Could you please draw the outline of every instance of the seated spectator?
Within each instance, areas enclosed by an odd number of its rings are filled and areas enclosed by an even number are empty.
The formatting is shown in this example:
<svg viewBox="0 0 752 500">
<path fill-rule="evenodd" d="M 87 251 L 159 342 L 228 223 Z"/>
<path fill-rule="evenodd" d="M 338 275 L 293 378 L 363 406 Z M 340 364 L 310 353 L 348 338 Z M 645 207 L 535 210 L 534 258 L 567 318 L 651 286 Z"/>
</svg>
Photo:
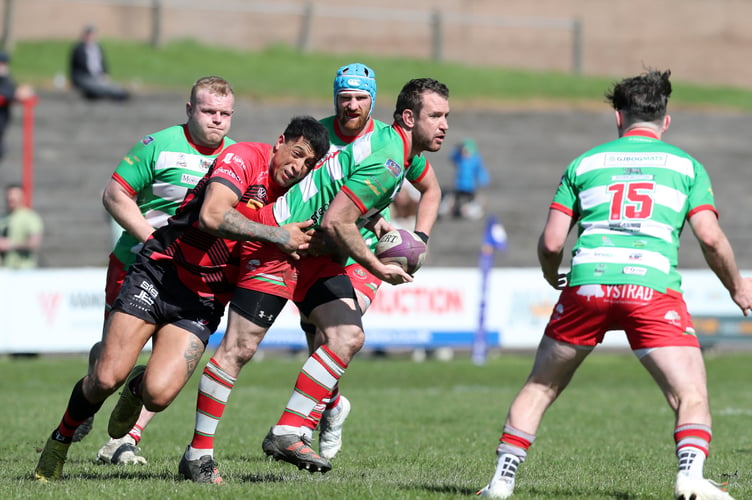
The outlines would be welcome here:
<svg viewBox="0 0 752 500">
<path fill-rule="evenodd" d="M 96 40 L 94 27 L 89 25 L 84 28 L 80 39 L 73 48 L 70 61 L 70 76 L 73 87 L 79 90 L 86 99 L 100 99 L 126 100 L 131 96 L 124 88 L 110 80 L 107 65 L 102 47 Z"/>
<path fill-rule="evenodd" d="M 4 137 L 5 131 L 11 119 L 11 108 L 13 103 L 21 102 L 34 97 L 34 90 L 28 85 L 16 85 L 16 83 L 10 74 L 9 64 L 10 58 L 8 54 L 4 52 L 0 52 L 0 160 L 4 157 L 5 150 L 4 145 Z"/>
<path fill-rule="evenodd" d="M 38 267 L 38 255 L 42 240 L 43 230 L 43 223 L 41 217 L 33 210 L 26 206 L 24 190 L 21 185 L 11 184 L 6 187 L 6 213 L 0 217 L 0 265 L 7 268 L 18 269 L 26 269 Z"/>
</svg>

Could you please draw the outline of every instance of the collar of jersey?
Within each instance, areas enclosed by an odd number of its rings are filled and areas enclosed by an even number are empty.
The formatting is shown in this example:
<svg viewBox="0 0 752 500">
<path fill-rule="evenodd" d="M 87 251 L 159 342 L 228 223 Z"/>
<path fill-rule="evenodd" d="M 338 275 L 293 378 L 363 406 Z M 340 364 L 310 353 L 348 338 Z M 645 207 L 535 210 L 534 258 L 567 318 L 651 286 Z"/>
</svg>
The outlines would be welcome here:
<svg viewBox="0 0 752 500">
<path fill-rule="evenodd" d="M 409 155 L 407 135 L 405 130 L 395 121 L 392 126 L 398 133 L 403 142 L 403 149 L 404 165 L 406 169 L 410 164 L 411 160 L 408 156 Z"/>
<path fill-rule="evenodd" d="M 659 139 L 658 135 L 654 132 L 648 129 L 642 128 L 638 128 L 628 131 L 623 134 L 624 137 L 636 136 L 647 137 L 655 139 Z"/>
</svg>

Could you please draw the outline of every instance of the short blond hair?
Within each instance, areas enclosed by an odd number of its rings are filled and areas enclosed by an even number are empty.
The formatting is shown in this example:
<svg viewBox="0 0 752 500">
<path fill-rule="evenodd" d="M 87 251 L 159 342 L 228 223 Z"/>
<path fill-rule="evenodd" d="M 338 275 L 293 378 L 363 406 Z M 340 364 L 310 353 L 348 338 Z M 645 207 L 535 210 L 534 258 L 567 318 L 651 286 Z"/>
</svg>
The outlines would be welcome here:
<svg viewBox="0 0 752 500">
<path fill-rule="evenodd" d="M 196 101 L 196 96 L 199 90 L 206 89 L 212 94 L 220 96 L 234 95 L 233 89 L 230 83 L 226 80 L 217 76 L 207 76 L 199 79 L 195 82 L 191 90 L 190 99 L 190 104 L 195 105 Z"/>
</svg>

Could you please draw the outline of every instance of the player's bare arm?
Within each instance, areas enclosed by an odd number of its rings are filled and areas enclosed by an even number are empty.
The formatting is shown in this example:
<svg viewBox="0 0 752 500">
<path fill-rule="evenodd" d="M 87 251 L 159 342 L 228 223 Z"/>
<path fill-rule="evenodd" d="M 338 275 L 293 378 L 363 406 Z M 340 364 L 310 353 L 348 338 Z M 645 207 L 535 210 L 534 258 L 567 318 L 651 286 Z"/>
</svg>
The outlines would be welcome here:
<svg viewBox="0 0 752 500">
<path fill-rule="evenodd" d="M 431 167 L 426 174 L 418 181 L 413 184 L 421 194 L 417 210 L 416 221 L 414 230 L 429 236 L 436 221 L 439 212 L 439 208 L 441 201 L 441 188 L 434 171 Z"/>
<path fill-rule="evenodd" d="M 371 217 L 366 224 L 365 227 L 371 231 L 379 238 L 388 232 L 397 229 L 379 213 Z"/>
<path fill-rule="evenodd" d="M 689 220 L 693 231 L 698 240 L 705 259 L 711 269 L 718 277 L 734 301 L 740 308 L 745 316 L 751 313 L 752 307 L 752 285 L 749 278 L 743 278 L 740 273 L 734 255 L 733 250 L 725 234 L 719 225 L 715 212 L 708 210 L 704 210 L 694 214 Z"/>
<path fill-rule="evenodd" d="M 340 191 L 332 201 L 322 220 L 321 227 L 329 237 L 339 245 L 341 249 L 381 280 L 394 285 L 411 282 L 413 278 L 398 266 L 383 263 L 377 258 L 366 244 L 355 223 L 361 215 L 360 210 L 344 192 Z"/>
<path fill-rule="evenodd" d="M 143 243 L 155 229 L 146 221 L 141 212 L 134 196 L 129 193 L 121 184 L 111 178 L 103 193 L 102 201 L 105 208 L 110 215 L 114 218 L 116 222 L 130 234 Z"/>
<path fill-rule="evenodd" d="M 558 210 L 549 210 L 548 219 L 539 240 L 538 247 L 538 256 L 542 272 L 547 282 L 555 289 L 562 289 L 566 284 L 566 274 L 558 272 L 563 257 L 563 253 L 568 233 L 572 225 L 572 217 Z"/>
<path fill-rule="evenodd" d="M 206 197 L 202 205 L 199 217 L 199 228 L 222 238 L 240 241 L 263 241 L 276 244 L 286 253 L 290 254 L 294 258 L 299 258 L 297 251 L 307 249 L 312 234 L 306 229 L 311 226 L 311 221 L 290 224 L 283 226 L 270 226 L 250 220 L 234 208 L 240 200 L 232 189 L 217 182 L 211 182 L 207 188 Z"/>
</svg>

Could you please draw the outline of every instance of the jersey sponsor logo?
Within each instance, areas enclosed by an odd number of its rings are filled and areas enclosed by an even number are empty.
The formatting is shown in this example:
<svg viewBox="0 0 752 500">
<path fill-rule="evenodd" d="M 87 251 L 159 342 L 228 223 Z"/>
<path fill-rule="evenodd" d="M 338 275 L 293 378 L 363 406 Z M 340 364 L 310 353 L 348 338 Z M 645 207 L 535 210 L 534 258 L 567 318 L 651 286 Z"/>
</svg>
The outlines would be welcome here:
<svg viewBox="0 0 752 500">
<path fill-rule="evenodd" d="M 681 327 L 681 316 L 677 311 L 673 310 L 668 310 L 665 314 L 663 319 L 669 323 L 678 327 Z"/>
<path fill-rule="evenodd" d="M 181 183 L 191 185 L 189 186 L 194 186 L 198 183 L 201 178 L 200 176 L 192 175 L 185 173 L 181 175 Z"/>
<path fill-rule="evenodd" d="M 622 270 L 622 274 L 630 275 L 645 276 L 647 273 L 647 269 L 643 267 L 629 266 L 625 266 Z"/>
<path fill-rule="evenodd" d="M 235 172 L 230 169 L 222 167 L 215 170 L 215 174 L 222 174 L 227 176 L 238 182 L 240 182 L 240 178 L 239 177 Z"/>
<path fill-rule="evenodd" d="M 266 312 L 262 310 L 261 309 L 258 313 L 258 317 L 263 320 L 265 319 L 266 321 L 273 322 L 275 318 L 275 314 L 266 314 Z"/>
<path fill-rule="evenodd" d="M 146 135 L 141 141 L 143 145 L 147 145 L 154 141 L 154 140 L 153 136 L 149 135 Z"/>
<path fill-rule="evenodd" d="M 664 153 L 630 153 L 621 152 L 617 153 L 611 153 L 606 155 L 604 161 L 604 165 L 609 166 L 617 166 L 625 164 L 639 164 L 664 165 L 667 163 L 668 155 Z"/>
<path fill-rule="evenodd" d="M 649 301 L 653 299 L 655 291 L 651 288 L 639 285 L 605 285 L 605 295 L 607 299 L 620 300 L 628 300 Z"/>
<path fill-rule="evenodd" d="M 148 294 L 148 292 L 141 290 L 138 294 L 134 295 L 133 298 L 136 302 L 140 302 L 149 305 L 147 306 L 152 306 L 154 305 L 154 301 Z"/>
<path fill-rule="evenodd" d="M 188 165 L 187 159 L 183 153 L 179 154 L 175 164 L 178 167 L 182 168 L 186 168 Z"/>
<path fill-rule="evenodd" d="M 655 176 L 648 174 L 640 174 L 642 173 L 632 174 L 628 173 L 623 175 L 615 175 L 611 177 L 612 182 L 620 182 L 642 180 L 653 180 Z M 624 169 L 627 170 L 633 170 L 631 169 Z M 639 169 L 633 169 L 636 170 L 641 170 Z"/>
<path fill-rule="evenodd" d="M 391 159 L 389 159 L 385 162 L 385 166 L 394 177 L 399 177 L 402 173 L 402 167 L 395 161 Z"/>
<path fill-rule="evenodd" d="M 246 170 L 246 166 L 244 161 L 242 157 L 233 153 L 227 153 L 222 159 L 222 163 L 229 165 L 231 164 L 241 168 L 242 170 Z"/>
<path fill-rule="evenodd" d="M 313 226 L 319 226 L 322 218 L 329 206 L 329 204 L 325 204 L 314 211 L 309 217 L 313 222 Z"/>
<path fill-rule="evenodd" d="M 365 183 L 372 192 L 378 196 L 381 196 L 386 193 L 386 190 L 381 185 L 377 186 L 372 180 L 373 179 L 369 179 L 365 181 Z"/>
<path fill-rule="evenodd" d="M 200 158 L 199 161 L 199 168 L 204 172 L 208 171 L 214 161 L 213 159 L 209 158 Z"/>
<path fill-rule="evenodd" d="M 253 199 L 249 199 L 246 204 L 247 207 L 250 208 L 257 210 L 261 209 L 264 205 L 260 201 Z"/>
<path fill-rule="evenodd" d="M 145 304 L 149 307 L 153 306 L 155 301 L 159 294 L 155 286 L 150 283 L 146 281 L 142 281 L 138 287 L 142 289 L 136 294 L 132 297 L 133 301 L 132 303 L 141 309 L 146 310 L 138 304 Z"/>
<path fill-rule="evenodd" d="M 609 222 L 608 229 L 613 231 L 630 232 L 639 232 L 642 227 L 642 223 L 638 222 L 622 221 L 615 222 Z"/>
<path fill-rule="evenodd" d="M 251 208 L 255 208 L 259 209 L 268 203 L 269 199 L 269 193 L 267 189 L 264 185 L 252 185 L 246 190 L 246 194 L 243 196 L 249 198 L 246 205 Z"/>
<path fill-rule="evenodd" d="M 577 295 L 584 297 L 588 299 L 588 301 L 592 298 L 601 298 L 605 296 L 605 293 L 602 285 L 597 284 L 581 285 L 577 290 Z"/>
</svg>

